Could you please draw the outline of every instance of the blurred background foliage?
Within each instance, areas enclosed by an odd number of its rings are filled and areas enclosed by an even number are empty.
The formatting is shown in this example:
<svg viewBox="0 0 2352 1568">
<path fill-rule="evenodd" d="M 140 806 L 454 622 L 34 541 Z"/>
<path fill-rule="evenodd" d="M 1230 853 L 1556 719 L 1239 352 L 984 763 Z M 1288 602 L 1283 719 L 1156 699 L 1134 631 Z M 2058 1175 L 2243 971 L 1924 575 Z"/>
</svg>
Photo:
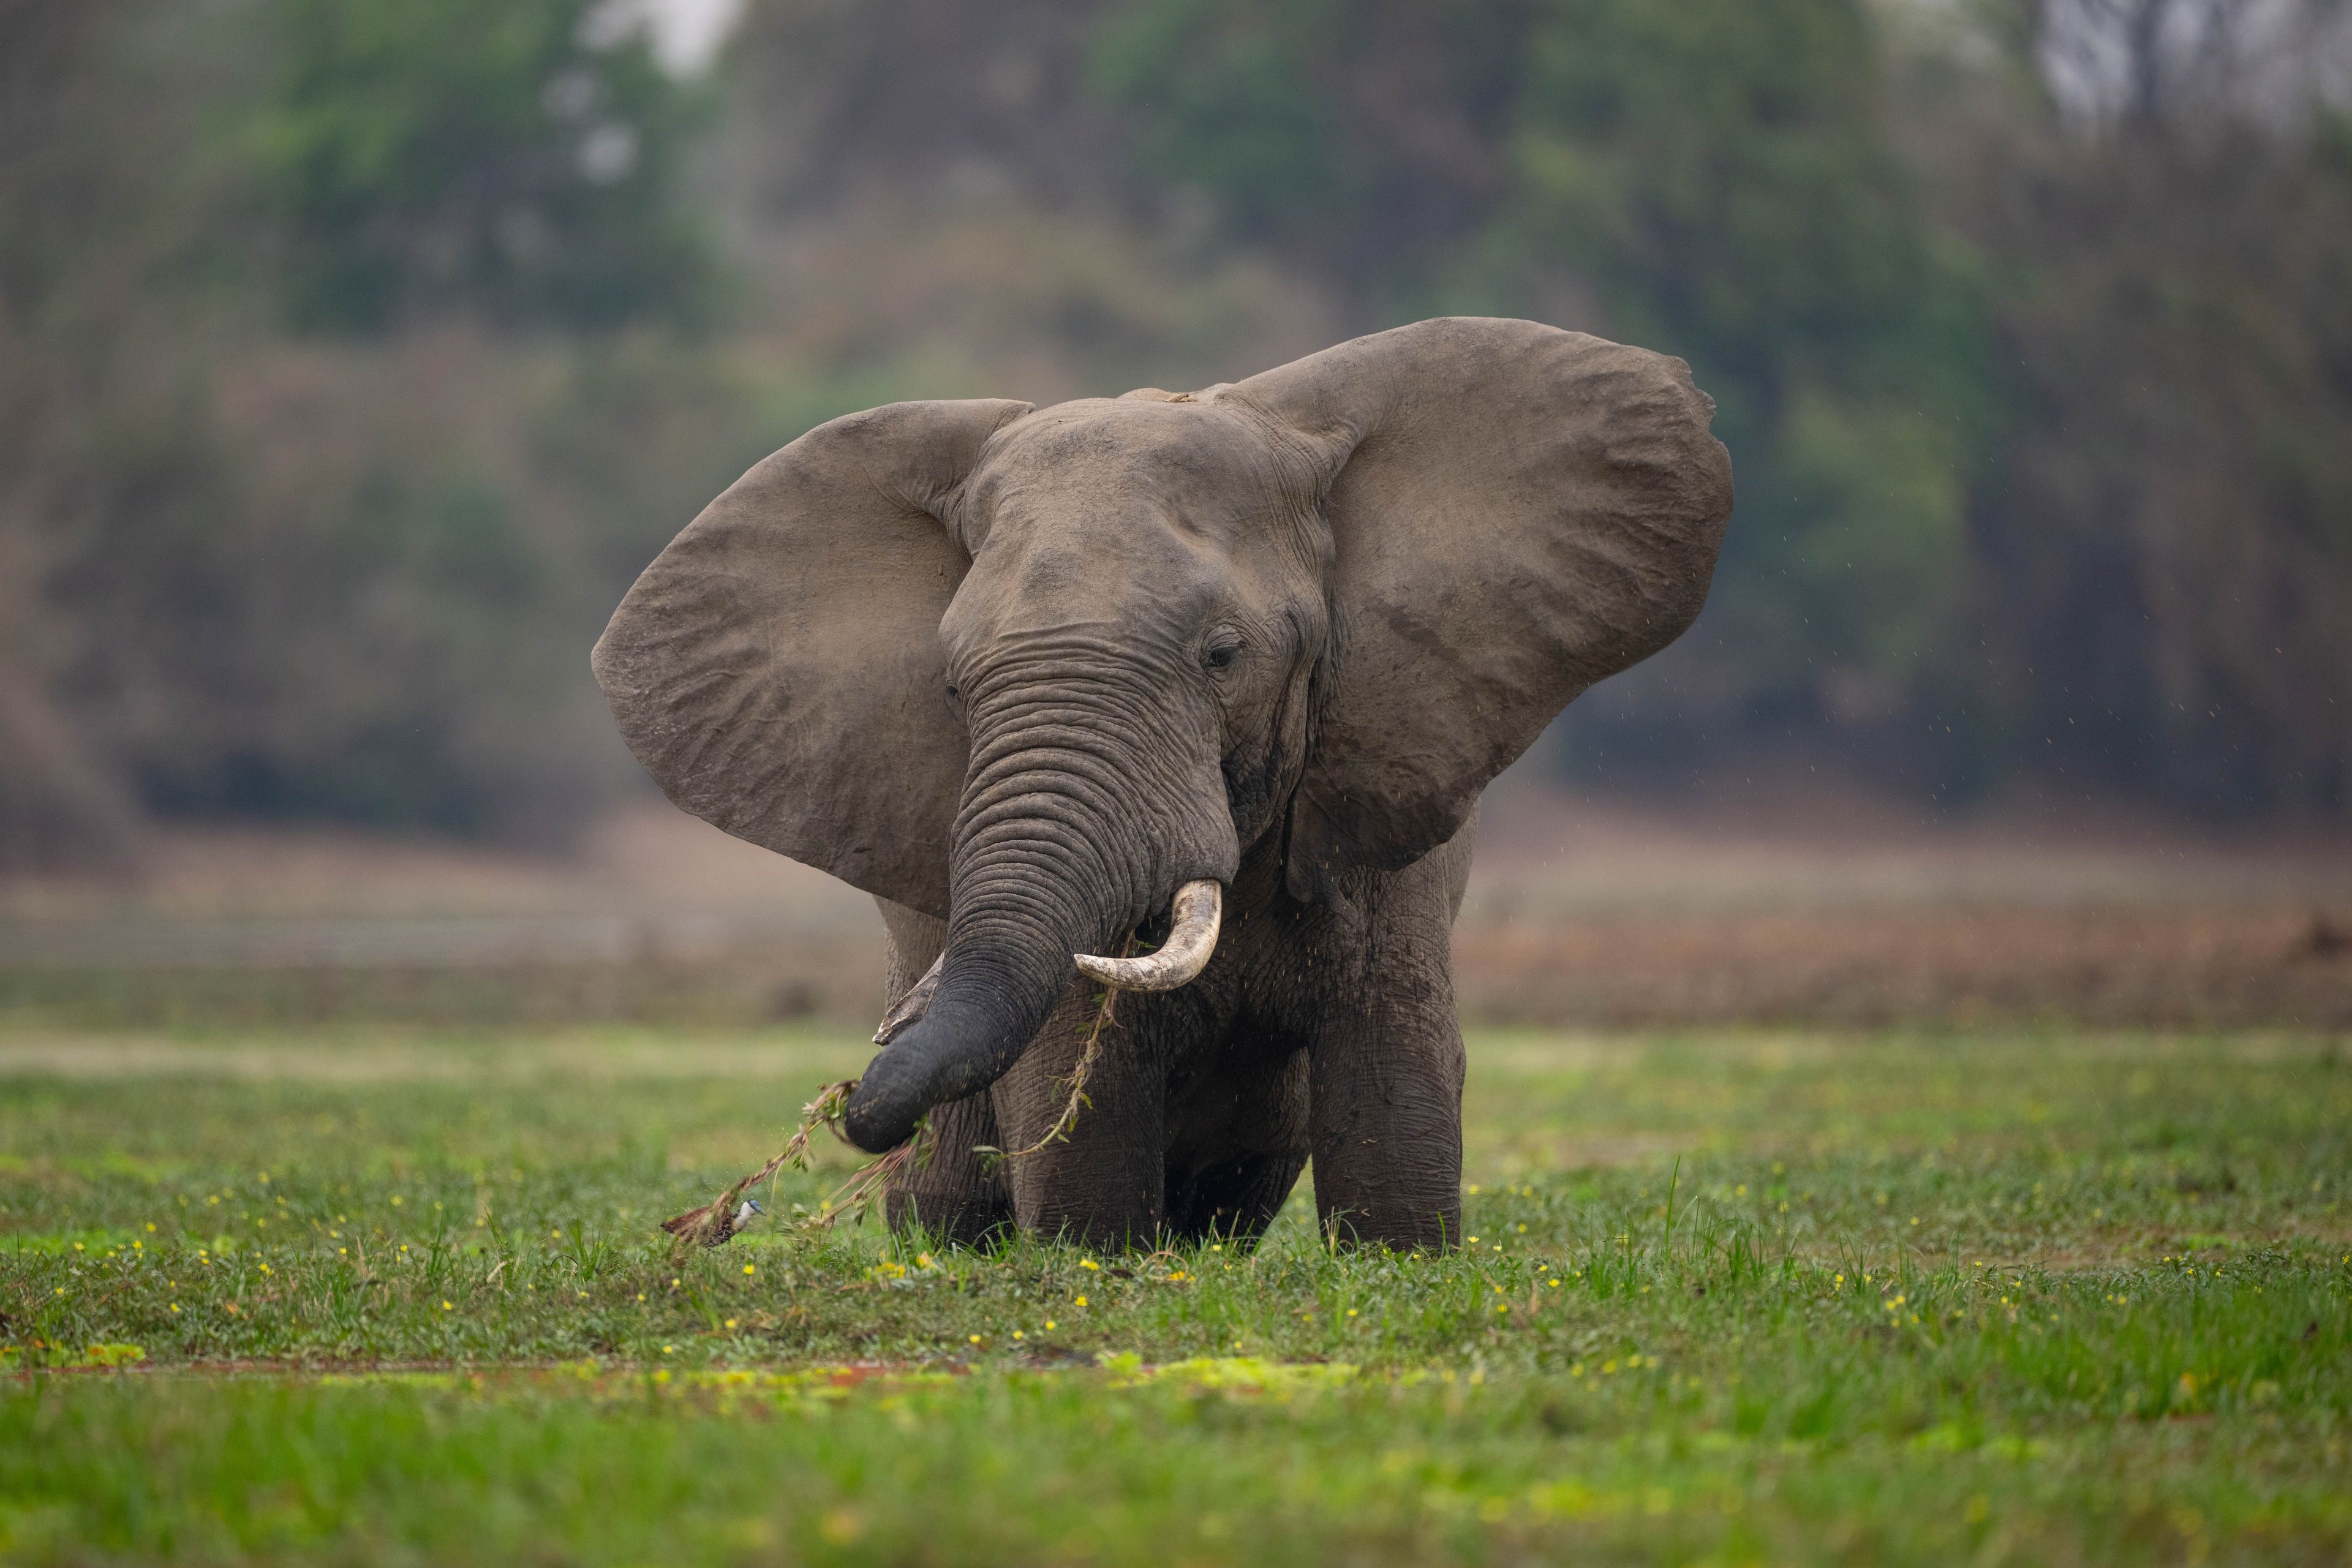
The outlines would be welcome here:
<svg viewBox="0 0 2352 1568">
<path fill-rule="evenodd" d="M 420 826 L 554 845 L 635 779 L 586 675 L 584 649 L 635 569 L 747 463 L 826 416 L 896 397 L 1000 394 L 1042 400 L 1233 378 L 1359 332 L 1448 310 L 1528 315 L 1683 354 L 1717 400 L 1741 500 L 1714 602 L 1691 637 L 1584 700 L 1546 746 L 1547 766 L 1644 787 L 1761 766 L 1833 766 L 1924 798 L 1963 802 L 2010 787 L 2084 790 L 2206 814 L 2343 816 L 2352 790 L 2352 22 L 2323 0 L 0 0 L 0 863 L 128 863 L 158 816 L 236 816 Z M 681 24 L 732 21 L 714 60 Z"/>
<path fill-rule="evenodd" d="M 257 192 L 286 249 L 278 286 L 293 325 L 382 331 L 420 313 L 467 309 L 490 322 L 592 331 L 649 317 L 698 325 L 710 316 L 714 261 L 697 220 L 670 196 L 680 138 L 698 118 L 704 97 L 664 77 L 643 41 L 571 0 L 413 0 L 401 5 L 331 0 L 269 0 L 252 8 L 251 53 L 268 63 L 247 135 Z"/>
</svg>

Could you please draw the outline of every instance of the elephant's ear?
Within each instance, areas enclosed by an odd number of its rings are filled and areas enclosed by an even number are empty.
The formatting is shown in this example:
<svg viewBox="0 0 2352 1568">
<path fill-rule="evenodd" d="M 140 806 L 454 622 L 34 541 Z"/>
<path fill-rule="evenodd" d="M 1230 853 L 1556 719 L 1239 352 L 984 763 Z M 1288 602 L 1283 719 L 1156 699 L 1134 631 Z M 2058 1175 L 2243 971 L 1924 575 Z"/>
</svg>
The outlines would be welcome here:
<svg viewBox="0 0 2352 1568">
<path fill-rule="evenodd" d="M 1333 545 L 1334 650 L 1320 677 L 1316 739 L 1292 808 L 1287 879 L 1297 897 L 1330 899 L 1338 874 L 1350 867 L 1401 868 L 1452 837 L 1481 792 L 1581 689 L 1663 647 L 1687 626 L 1703 605 L 1733 500 L 1728 455 L 1708 432 L 1713 408 L 1682 361 L 1528 321 L 1459 318 L 1431 321 L 1357 340 L 1234 384 L 1216 395 L 1250 404 L 1303 443 L 1324 480 Z"/>
<path fill-rule="evenodd" d="M 593 650 L 593 666 L 630 749 L 676 805 L 721 828 L 901 904 L 943 917 L 948 910 L 948 838 L 967 763 L 968 739 L 946 702 L 939 625 L 970 561 L 941 522 L 989 437 L 1031 406 L 1003 400 L 905 402 L 847 416 L 814 429 L 754 467 L 685 528 L 631 587 Z"/>
</svg>

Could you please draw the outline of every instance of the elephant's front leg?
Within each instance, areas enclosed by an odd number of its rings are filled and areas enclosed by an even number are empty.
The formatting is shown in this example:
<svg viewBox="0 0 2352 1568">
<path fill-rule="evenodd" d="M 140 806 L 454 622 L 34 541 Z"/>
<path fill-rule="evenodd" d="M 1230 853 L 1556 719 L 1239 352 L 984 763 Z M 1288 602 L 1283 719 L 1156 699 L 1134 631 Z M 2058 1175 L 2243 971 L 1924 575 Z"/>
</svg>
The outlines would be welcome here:
<svg viewBox="0 0 2352 1568">
<path fill-rule="evenodd" d="M 990 1092 L 1007 1157 L 1000 1172 L 1020 1227 L 1032 1234 L 1108 1248 L 1154 1245 L 1163 1225 L 1165 1073 L 1147 1046 L 1138 1016 L 1150 1007 L 1147 999 L 1132 993 L 1120 995 L 1113 1022 L 1104 1028 L 1074 1113 L 1070 1107 L 1079 1063 L 1099 1014 L 1101 990 L 1087 981 L 1066 991 L 1028 1050 Z"/>
<path fill-rule="evenodd" d="M 1364 879 L 1363 923 L 1344 961 L 1327 968 L 1339 982 L 1318 988 L 1321 1005 L 1307 1031 L 1311 1148 L 1318 1209 L 1327 1233 L 1339 1241 L 1443 1250 L 1460 1244 L 1461 1109 L 1465 1064 L 1451 973 L 1450 929 L 1460 870 L 1451 845 L 1401 873 Z"/>
<path fill-rule="evenodd" d="M 1461 1100 L 1465 1058 L 1458 1029 L 1450 1016 L 1440 1020 L 1420 997 L 1369 997 L 1310 1050 L 1313 1171 L 1318 1213 L 1327 1233 L 1341 1242 L 1375 1243 L 1402 1250 L 1450 1248 L 1461 1241 L 1459 1185 L 1462 1162 Z M 1446 986 L 1444 1005 L 1451 1011 L 1451 989 Z"/>
<path fill-rule="evenodd" d="M 989 1097 L 980 1094 L 938 1107 L 930 1114 L 919 1164 L 899 1172 L 886 1192 L 886 1217 L 894 1231 L 919 1227 L 948 1242 L 971 1247 L 982 1246 L 1013 1218 L 1001 1186 L 976 1149 L 995 1144 L 999 1137 Z"/>
</svg>

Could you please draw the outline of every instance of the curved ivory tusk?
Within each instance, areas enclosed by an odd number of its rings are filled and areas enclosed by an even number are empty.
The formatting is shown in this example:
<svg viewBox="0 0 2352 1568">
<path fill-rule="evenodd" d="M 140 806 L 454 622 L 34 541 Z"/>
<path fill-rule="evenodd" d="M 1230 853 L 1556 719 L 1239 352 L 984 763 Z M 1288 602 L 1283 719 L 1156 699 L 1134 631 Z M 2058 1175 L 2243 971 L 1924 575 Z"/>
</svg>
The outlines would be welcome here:
<svg viewBox="0 0 2352 1568">
<path fill-rule="evenodd" d="M 887 1010 L 873 1037 L 873 1044 L 886 1047 L 894 1037 L 924 1017 L 939 987 L 944 958 L 943 952 L 907 994 Z"/>
<path fill-rule="evenodd" d="M 1171 902 L 1173 920 L 1169 939 L 1156 952 L 1135 958 L 1114 958 L 1081 953 L 1073 955 L 1080 972 L 1118 990 L 1168 991 L 1187 984 L 1200 973 L 1213 954 L 1221 928 L 1222 889 L 1218 881 L 1202 879 L 1188 882 L 1178 889 Z"/>
</svg>

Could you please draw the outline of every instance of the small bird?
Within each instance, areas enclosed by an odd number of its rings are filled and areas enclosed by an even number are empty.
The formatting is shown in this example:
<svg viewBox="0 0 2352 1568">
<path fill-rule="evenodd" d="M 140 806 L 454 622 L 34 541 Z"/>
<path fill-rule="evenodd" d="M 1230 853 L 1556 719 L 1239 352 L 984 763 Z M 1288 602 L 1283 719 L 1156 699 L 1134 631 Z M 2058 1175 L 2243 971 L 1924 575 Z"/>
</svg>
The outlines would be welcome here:
<svg viewBox="0 0 2352 1568">
<path fill-rule="evenodd" d="M 712 1247 L 723 1245 L 754 1218 L 765 1213 L 763 1206 L 755 1200 L 746 1197 L 731 1216 L 721 1218 L 700 1239 L 703 1246 Z M 665 1221 L 661 1228 L 673 1235 L 684 1237 L 691 1234 L 709 1211 L 710 1205 Z"/>
</svg>

